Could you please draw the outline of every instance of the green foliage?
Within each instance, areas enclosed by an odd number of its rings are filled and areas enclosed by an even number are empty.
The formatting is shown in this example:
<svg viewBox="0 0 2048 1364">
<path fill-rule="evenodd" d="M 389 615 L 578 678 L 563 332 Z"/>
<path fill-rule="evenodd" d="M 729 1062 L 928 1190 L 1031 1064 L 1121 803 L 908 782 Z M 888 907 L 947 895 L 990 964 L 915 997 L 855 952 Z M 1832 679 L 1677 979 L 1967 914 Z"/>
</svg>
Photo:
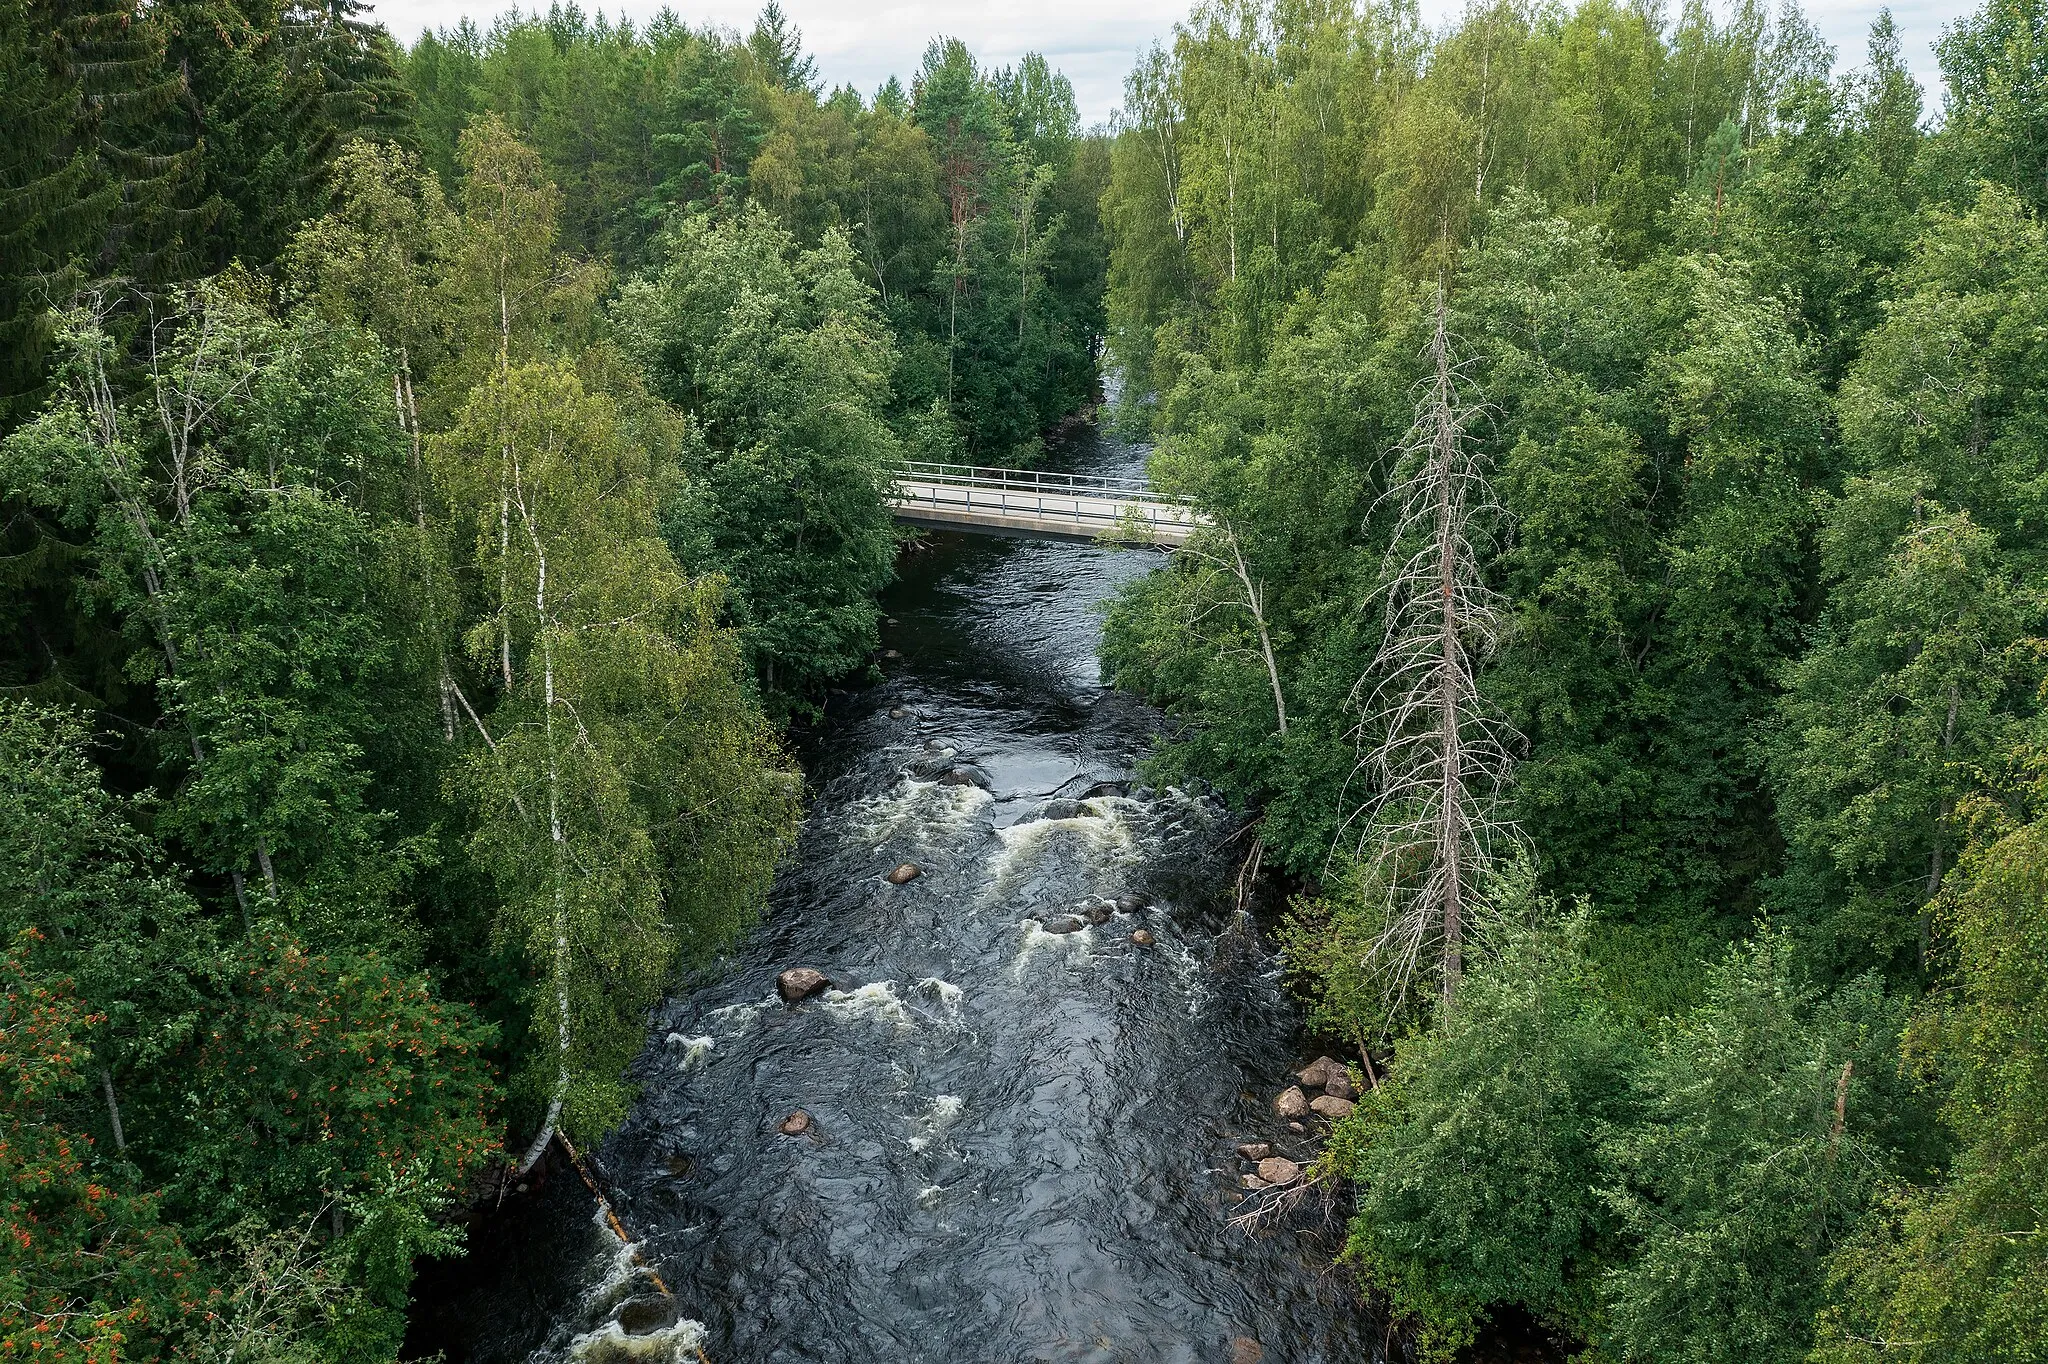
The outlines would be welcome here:
<svg viewBox="0 0 2048 1364">
<path fill-rule="evenodd" d="M 533 147 L 547 178 L 562 189 L 568 240 L 628 274 L 669 269 L 673 218 L 733 216 L 750 204 L 769 209 L 803 250 L 844 251 L 828 239 L 836 232 L 853 251 L 847 267 L 874 292 L 900 355 L 887 412 L 900 427 L 941 399 L 969 452 L 983 461 L 1022 457 L 1039 433 L 1093 398 L 1105 276 L 1098 208 L 1108 170 L 1105 144 L 1081 135 L 1070 84 L 1033 53 L 1013 68 L 985 72 L 957 40 L 935 40 L 909 92 L 865 104 L 848 88 L 824 96 L 797 32 L 772 5 L 746 40 L 660 15 L 642 30 L 558 7 L 545 17 L 506 16 L 485 37 L 469 26 L 423 38 L 406 56 L 406 78 L 419 99 L 426 158 L 452 183 L 461 173 L 455 145 L 467 126 L 491 116 Z"/>
<path fill-rule="evenodd" d="M 1605 1008 L 1585 945 L 1587 922 L 1583 909 L 1560 918 L 1523 885 L 1507 887 L 1476 940 L 1454 1007 L 1439 1014 L 1432 1029 L 1399 1040 L 1392 1074 L 1340 1128 L 1323 1160 L 1356 1183 L 1358 1200 L 1346 1255 L 1399 1312 L 1419 1323 L 1426 1355 L 1443 1359 L 1470 1340 L 1490 1304 L 1513 1302 L 1562 1327 L 1582 1327 L 1590 1318 L 1586 1267 L 1612 1255 L 1617 1219 L 1599 1193 L 1606 1174 L 1601 1143 L 1609 1128 L 1628 1123 L 1636 1100 L 1629 1083 L 1630 1039 Z"/>
<path fill-rule="evenodd" d="M 1597 1338 L 1624 1359 L 1789 1362 L 1806 1358 L 1815 1314 L 1825 1301 L 1825 1259 L 1855 1226 L 1878 1179 L 1897 1169 L 1912 1105 L 1891 1075 L 1903 1011 L 1867 976 L 1826 997 L 1797 980 L 1792 940 L 1776 935 L 1738 947 L 1710 973 L 1701 1005 L 1674 1020 L 1639 1064 L 1637 1114 L 1607 1137 L 1608 1194 L 1631 1253 L 1602 1274 L 1603 1323 Z"/>
<path fill-rule="evenodd" d="M 621 1119 L 628 1094 L 619 1075 L 644 1041 L 645 1012 L 660 996 L 681 951 L 709 952 L 735 927 L 734 906 L 756 904 L 794 827 L 796 789 L 757 710 L 734 676 L 732 640 L 714 624 L 716 584 L 684 578 L 656 531 L 656 473 L 647 448 L 629 438 L 615 403 L 558 365 L 527 364 L 475 388 L 453 428 L 429 443 L 429 458 L 451 504 L 474 529 L 473 571 L 489 595 L 467 641 L 485 675 L 502 667 L 502 692 L 481 747 L 449 775 L 450 791 L 474 814 L 468 852 L 501 895 L 493 935 L 531 969 L 533 1030 L 513 1082 L 589 1136 Z M 721 873 L 719 883 L 702 889 L 684 879 L 707 868 Z M 676 741 L 694 734 L 707 740 L 702 750 Z"/>
<path fill-rule="evenodd" d="M 1671 15 L 1591 1 L 1568 8 L 1480 4 L 1432 35 L 1400 8 L 1203 3 L 1131 73 L 1103 200 L 1109 353 L 1124 378 L 1125 416 L 1158 437 L 1152 477 L 1202 508 L 1209 527 L 1166 567 L 1122 590 L 1104 635 L 1110 674 L 1175 717 L 1152 771 L 1260 808 L 1264 850 L 1305 885 L 1280 939 L 1315 1029 L 1355 1044 L 1406 1028 L 1391 1079 L 1336 1136 L 1327 1169 L 1357 1181 L 1352 1257 L 1438 1353 L 1468 1339 L 1492 1304 L 1516 1303 L 1615 1359 L 1803 1359 L 1823 1319 L 1821 1358 L 2037 1358 L 2032 1191 L 2003 1163 L 1995 1195 L 1965 1156 L 1986 1118 L 1951 1096 L 1946 1134 L 1930 1115 L 1950 1082 L 2027 1061 L 2024 1036 L 1901 1031 L 1919 992 L 1979 978 L 1954 863 L 2005 753 L 2039 741 L 2042 669 L 2044 266 L 2039 7 L 1993 0 L 1943 38 L 1944 115 L 1929 127 L 1889 14 L 1873 24 L 1865 70 L 1842 75 L 1797 9 L 1689 4 Z M 1419 300 L 1442 284 L 1481 418 L 1472 429 L 1512 523 L 1485 563 L 1512 626 L 1481 687 L 1526 742 L 1505 798 L 1544 891 L 1584 907 L 1511 952 L 1497 942 L 1454 1007 L 1429 1020 L 1390 1013 L 1374 957 L 1387 925 L 1341 822 L 1371 794 L 1364 709 L 1387 608 L 1371 589 L 1393 521 L 1386 494 L 1420 365 Z"/>
<path fill-rule="evenodd" d="M 196 291 L 173 318 L 146 392 L 121 405 L 104 388 L 113 342 L 88 314 L 69 322 L 59 391 L 41 416 L 8 440 L 1 464 L 17 496 L 43 501 L 64 524 L 91 528 L 104 599 L 136 626 L 133 675 L 155 681 L 167 720 L 166 756 L 178 780 L 163 823 L 209 873 L 230 879 L 246 920 L 259 897 L 308 932 L 351 934 L 388 919 L 384 906 L 401 885 L 408 854 L 390 842 L 387 816 L 369 803 L 366 755 L 404 712 L 393 696 L 411 661 L 393 647 L 390 623 L 402 610 L 377 515 L 395 512 L 396 432 L 382 417 L 384 373 L 358 339 L 311 322 L 281 324 L 228 281 Z M 158 420 L 159 406 L 190 415 L 172 424 Z"/>
<path fill-rule="evenodd" d="M 1965 811 L 1973 826 L 1971 843 L 1940 899 L 1937 918 L 1955 951 L 1955 986 L 1934 998 L 1914 1025 L 1908 1058 L 1953 1082 L 1943 1111 L 1960 1147 L 1946 1180 L 1929 1186 L 1895 1185 L 1866 1234 L 1835 1258 L 1837 1304 L 1824 1315 L 1817 1359 L 1833 1364 L 1860 1364 L 1881 1358 L 2004 1363 L 2048 1358 L 2048 1321 L 2043 1308 L 2048 1262 L 2039 1232 L 2048 1209 L 2048 978 L 2048 827 L 2040 816 L 2042 756 L 2038 747 L 2023 751 L 2021 779 L 2002 802 L 1974 797 Z"/>
<path fill-rule="evenodd" d="M 135 811 L 107 793 L 88 757 L 88 732 L 78 715 L 17 702 L 0 702 L 0 848 L 0 930 L 11 939 L 33 931 L 42 935 L 36 954 L 39 971 L 61 975 L 94 1012 L 81 1030 L 107 1092 L 119 1095 L 189 1050 L 222 969 L 214 930 L 148 837 L 135 826 Z M 120 1148 L 109 1107 L 100 1135 L 107 1147 Z"/>
<path fill-rule="evenodd" d="M 20 988 L 88 1000 L 63 1015 L 64 1044 L 47 1043 L 62 1069 L 18 1095 L 10 1114 L 35 1109 L 42 1132 L 10 1138 L 1 1167 L 32 1200 L 9 1214 L 69 1229 L 56 1236 L 30 1235 L 28 1276 L 56 1274 L 65 1255 L 124 1266 L 117 1280 L 164 1280 L 121 1309 L 137 1357 L 159 1328 L 186 1321 L 207 1337 L 261 1334 L 266 1313 L 290 1316 L 334 1358 L 356 1357 L 348 1340 L 387 1356 L 397 1347 L 412 1257 L 454 1248 L 430 1220 L 497 1145 L 489 1032 L 466 1006 L 443 1000 L 427 977 L 360 949 L 317 955 L 284 929 L 268 926 L 230 945 L 165 870 L 161 853 L 134 823 L 143 810 L 107 795 L 86 756 L 86 734 L 74 716 L 11 703 L 0 712 L 0 808 L 9 814 L 0 848 L 0 913 L 9 932 L 37 945 Z M 280 1284 L 252 1297 L 243 1292 L 240 1243 L 288 1235 L 327 1286 Z M 44 1044 L 43 1024 L 29 1020 L 15 1036 Z M 205 1298 L 200 1283 L 221 1282 L 221 1298 Z"/>
<path fill-rule="evenodd" d="M 844 236 L 830 230 L 817 250 L 803 253 L 764 210 L 752 209 L 732 221 L 684 218 L 662 239 L 659 271 L 623 290 L 616 312 L 621 341 L 647 372 L 653 391 L 693 417 L 682 458 L 682 480 L 663 512 L 664 533 L 682 565 L 696 572 L 720 572 L 733 584 L 732 610 L 742 641 L 768 691 L 800 699 L 857 668 L 876 645 L 879 615 L 874 598 L 892 573 L 895 537 L 882 497 L 900 448 L 884 417 L 894 359 L 889 333 Z"/>
<path fill-rule="evenodd" d="M 1994 538 L 1964 512 L 1947 512 L 1902 473 L 1886 481 L 1855 480 L 1832 511 L 1821 541 L 1824 569 L 1835 584 L 1819 638 L 1789 674 L 1773 763 L 1781 817 L 1792 849 L 1782 894 L 1793 904 L 1823 908 L 1832 917 L 1814 943 L 1815 954 L 1896 964 L 1916 951 L 1922 971 L 1930 968 L 1931 921 L 1924 909 L 1938 891 L 1957 838 L 1948 818 L 1988 763 L 2009 746 L 2023 711 L 2038 647 L 2024 632 L 2040 625 L 2044 603 L 2003 562 Z"/>
<path fill-rule="evenodd" d="M 2044 37 L 2044 12 L 2039 0 L 1991 0 L 1946 31 L 1936 48 L 1949 97 L 1936 174 L 1959 188 L 1981 178 L 2004 186 L 2039 212 L 2048 209 L 2048 40 Z"/>
<path fill-rule="evenodd" d="M 0 963 L 0 1351 L 21 1357 L 75 1364 L 112 1364 L 172 1357 L 169 1347 L 199 1318 L 209 1302 L 197 1268 L 175 1230 L 160 1223 L 155 1200 L 108 1188 L 95 1176 L 92 1140 L 64 1126 L 58 1107 L 69 1092 L 84 1088 L 92 1057 L 84 1038 L 100 1020 L 85 1012 L 66 979 L 51 976 L 41 957 L 46 935 L 27 928 L 15 935 Z"/>
</svg>

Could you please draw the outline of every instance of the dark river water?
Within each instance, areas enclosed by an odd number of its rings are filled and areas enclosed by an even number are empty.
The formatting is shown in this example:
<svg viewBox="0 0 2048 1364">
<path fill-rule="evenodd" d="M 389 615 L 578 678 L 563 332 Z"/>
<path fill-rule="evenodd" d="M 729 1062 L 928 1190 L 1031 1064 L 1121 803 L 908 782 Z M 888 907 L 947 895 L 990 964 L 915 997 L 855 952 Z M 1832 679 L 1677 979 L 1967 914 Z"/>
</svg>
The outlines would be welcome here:
<svg viewBox="0 0 2048 1364">
<path fill-rule="evenodd" d="M 635 1072 L 644 1096 L 593 1161 L 645 1263 L 664 1277 L 685 1319 L 633 1337 L 618 1325 L 653 1289 L 568 1171 L 473 1229 L 470 1258 L 422 1277 L 412 1345 L 462 1361 L 656 1360 L 873 1362 L 1350 1362 L 1377 1359 L 1380 1334 L 1330 1268 L 1340 1221 L 1307 1205 L 1279 1227 L 1253 1236 L 1225 1224 L 1242 1206 L 1234 1144 L 1258 1138 L 1305 1156 L 1267 1106 L 1299 1052 L 1299 1018 L 1280 990 L 1278 962 L 1232 901 L 1241 822 L 1208 799 L 1134 784 L 1158 715 L 1103 685 L 1098 658 L 1101 603 L 1156 561 L 1146 552 L 941 535 L 905 557 L 887 603 L 885 682 L 835 700 L 803 747 L 815 804 L 765 917 L 715 979 L 663 1007 Z M 1098 474 L 1141 474 L 1144 451 L 1089 430 L 1058 452 L 1060 466 Z M 826 972 L 836 988 L 794 1007 L 775 997 L 775 974 L 796 965 Z M 1104 898 L 1126 907 L 1079 932 L 1048 934 L 1043 923 Z M 813 1118 L 801 1137 L 776 1130 L 799 1107 Z M 906 861 L 925 873 L 900 887 L 884 875 Z"/>
</svg>

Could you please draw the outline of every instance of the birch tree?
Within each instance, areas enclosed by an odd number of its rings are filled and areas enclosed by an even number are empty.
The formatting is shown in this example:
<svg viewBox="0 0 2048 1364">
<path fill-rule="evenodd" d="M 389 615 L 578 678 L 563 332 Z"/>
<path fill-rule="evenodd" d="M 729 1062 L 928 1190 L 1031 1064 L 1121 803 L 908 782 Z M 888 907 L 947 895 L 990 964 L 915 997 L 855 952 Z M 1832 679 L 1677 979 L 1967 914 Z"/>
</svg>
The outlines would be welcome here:
<svg viewBox="0 0 2048 1364">
<path fill-rule="evenodd" d="M 500 890 L 495 936 L 527 964 L 531 979 L 530 1032 L 512 1081 L 543 1113 L 518 1170 L 537 1164 L 561 1125 L 594 1135 L 622 1118 L 627 1096 L 618 1076 L 642 1042 L 646 1008 L 656 1001 L 680 952 L 707 942 L 704 904 L 756 903 L 793 828 L 796 788 L 760 715 L 740 684 L 732 639 L 714 626 L 718 585 L 684 578 L 655 530 L 655 486 L 647 450 L 627 436 L 611 398 L 590 392 L 564 365 L 533 362 L 478 386 L 451 431 L 429 443 L 429 461 L 473 531 L 472 563 L 486 600 L 466 638 L 474 664 L 505 679 L 500 701 L 488 718 L 463 701 L 479 743 L 452 779 L 475 816 L 470 852 Z M 692 865 L 714 869 L 719 884 L 702 888 L 676 875 Z"/>
<path fill-rule="evenodd" d="M 388 721 L 392 684 L 407 662 L 391 645 L 403 609 L 388 594 L 379 516 L 392 509 L 403 466 L 396 427 L 385 414 L 383 361 L 355 335 L 305 319 L 281 322 L 255 300 L 249 279 L 228 275 L 149 308 L 141 329 L 141 380 L 132 392 L 113 377 L 119 349 L 109 330 L 110 296 L 90 299 L 65 315 L 57 393 L 38 419 L 11 437 L 0 456 L 0 480 L 71 527 L 91 530 L 98 596 L 126 618 L 135 644 L 129 672 L 152 685 L 162 709 L 158 735 L 173 774 L 161 825 L 229 887 L 245 927 L 268 912 L 355 938 L 384 912 L 404 873 L 404 854 L 380 832 L 387 818 L 371 806 L 366 752 Z"/>
</svg>

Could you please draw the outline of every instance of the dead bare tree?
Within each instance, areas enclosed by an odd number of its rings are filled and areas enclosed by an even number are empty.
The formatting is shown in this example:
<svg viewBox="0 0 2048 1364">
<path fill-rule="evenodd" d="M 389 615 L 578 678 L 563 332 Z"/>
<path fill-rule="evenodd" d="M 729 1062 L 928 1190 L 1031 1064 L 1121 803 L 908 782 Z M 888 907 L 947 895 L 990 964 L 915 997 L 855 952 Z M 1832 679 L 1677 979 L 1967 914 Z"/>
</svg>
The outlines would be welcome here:
<svg viewBox="0 0 2048 1364">
<path fill-rule="evenodd" d="M 1386 899 L 1384 921 L 1367 958 L 1383 975 L 1390 1001 L 1403 997 L 1428 956 L 1436 954 L 1443 1004 L 1450 1005 L 1462 974 L 1465 929 L 1495 855 L 1519 836 L 1498 811 L 1499 798 L 1511 774 L 1520 736 L 1485 704 L 1478 687 L 1479 671 L 1501 643 L 1505 603 L 1483 582 L 1481 559 L 1505 525 L 1505 512 L 1492 494 L 1484 455 L 1468 430 L 1481 407 L 1467 400 L 1464 364 L 1454 358 L 1444 289 L 1439 285 L 1415 420 L 1397 453 L 1393 481 L 1381 501 L 1396 508 L 1395 525 L 1382 563 L 1378 592 L 1384 599 L 1384 635 L 1375 659 L 1352 693 L 1362 717 L 1354 734 L 1360 754 L 1355 774 L 1372 794 L 1346 821 L 1369 881 Z"/>
</svg>

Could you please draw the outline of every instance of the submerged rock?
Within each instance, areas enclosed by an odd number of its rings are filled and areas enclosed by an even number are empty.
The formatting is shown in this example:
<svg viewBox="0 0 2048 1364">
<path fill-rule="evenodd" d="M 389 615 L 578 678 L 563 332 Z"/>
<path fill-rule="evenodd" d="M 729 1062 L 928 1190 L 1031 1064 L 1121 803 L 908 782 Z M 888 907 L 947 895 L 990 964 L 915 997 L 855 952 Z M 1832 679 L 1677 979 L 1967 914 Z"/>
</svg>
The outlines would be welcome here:
<svg viewBox="0 0 2048 1364">
<path fill-rule="evenodd" d="M 1315 1113 L 1333 1121 L 1350 1116 L 1357 1106 L 1352 1100 L 1326 1095 L 1315 1098 L 1310 1106 Z"/>
<path fill-rule="evenodd" d="M 1141 928 L 1131 932 L 1129 940 L 1133 945 L 1143 948 L 1152 946 L 1156 940 L 1154 936 L 1149 930 Z"/>
<path fill-rule="evenodd" d="M 1119 910 L 1125 913 L 1135 914 L 1141 912 L 1150 906 L 1150 901 L 1143 897 L 1133 894 L 1117 897 L 1116 905 Z"/>
<path fill-rule="evenodd" d="M 893 719 L 900 719 L 907 718 L 909 714 L 907 709 L 899 706 L 891 708 L 888 713 L 889 717 Z"/>
<path fill-rule="evenodd" d="M 1043 921 L 1043 931 L 1052 934 L 1068 934 L 1076 932 L 1086 926 L 1084 919 L 1071 915 L 1062 915 Z"/>
<path fill-rule="evenodd" d="M 813 1120 L 807 1111 L 799 1108 L 786 1117 L 778 1126 L 778 1130 L 782 1135 L 793 1136 L 802 1135 L 811 1128 Z"/>
<path fill-rule="evenodd" d="M 1250 1142 L 1238 1145 L 1236 1149 L 1237 1153 L 1241 1158 L 1252 1161 L 1260 1161 L 1269 1157 L 1272 1153 L 1271 1143 L 1263 1142 Z"/>
<path fill-rule="evenodd" d="M 1082 812 L 1079 802 L 1065 798 L 1057 798 L 1046 802 L 1036 811 L 1034 818 L 1041 820 L 1065 820 L 1075 818 Z"/>
<path fill-rule="evenodd" d="M 938 784 L 948 786 L 974 786 L 988 790 L 992 784 L 992 779 L 986 771 L 975 765 L 957 765 L 949 768 L 937 776 L 935 780 Z"/>
<path fill-rule="evenodd" d="M 922 875 L 922 869 L 915 864 L 905 863 L 899 865 L 887 874 L 886 878 L 891 884 L 900 886 L 906 884 Z"/>
<path fill-rule="evenodd" d="M 1262 1346 L 1255 1340 L 1249 1337 L 1235 1337 L 1231 1343 L 1231 1355 L 1230 1364 L 1261 1364 L 1264 1352 Z"/>
<path fill-rule="evenodd" d="M 1271 1156 L 1259 1162 L 1257 1176 L 1273 1187 L 1282 1187 L 1292 1183 L 1300 1177 L 1300 1167 L 1294 1162 L 1283 1157 Z"/>
<path fill-rule="evenodd" d="M 1281 1117 L 1287 1119 L 1299 1119 L 1308 1113 L 1310 1106 L 1306 1095 L 1301 1088 L 1291 1086 L 1282 1092 L 1274 1101 L 1274 1110 Z"/>
<path fill-rule="evenodd" d="M 779 974 L 776 980 L 776 990 L 785 1002 L 797 1002 L 817 994 L 827 988 L 831 982 L 823 973 L 809 967 L 799 967 L 786 970 Z"/>
<path fill-rule="evenodd" d="M 1107 902 L 1099 902 L 1086 908 L 1080 912 L 1091 924 L 1100 925 L 1106 923 L 1112 916 L 1114 912 L 1114 906 Z"/>
<path fill-rule="evenodd" d="M 1248 1191 L 1256 1191 L 1270 1187 L 1268 1183 L 1257 1175 L 1248 1173 L 1241 1176 L 1239 1186 Z"/>
<path fill-rule="evenodd" d="M 679 1306 L 671 1296 L 632 1298 L 621 1305 L 616 1318 L 624 1333 L 630 1336 L 642 1336 L 673 1326 L 680 1318 Z"/>
<path fill-rule="evenodd" d="M 1307 1130 L 1306 1125 L 1300 1121 L 1291 1121 L 1287 1124 L 1290 1131 L 1296 1133 L 1305 1133 Z"/>
</svg>

